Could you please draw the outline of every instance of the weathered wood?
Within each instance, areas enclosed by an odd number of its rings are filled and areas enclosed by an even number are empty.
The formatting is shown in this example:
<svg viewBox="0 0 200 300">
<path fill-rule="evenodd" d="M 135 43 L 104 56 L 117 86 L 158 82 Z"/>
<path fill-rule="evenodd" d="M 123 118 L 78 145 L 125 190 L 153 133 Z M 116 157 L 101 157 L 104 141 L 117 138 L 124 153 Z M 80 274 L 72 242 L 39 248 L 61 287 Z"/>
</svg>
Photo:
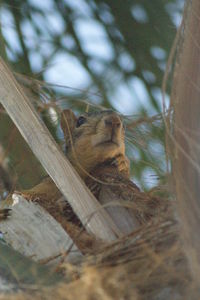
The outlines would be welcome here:
<svg viewBox="0 0 200 300">
<path fill-rule="evenodd" d="M 12 215 L 7 219 L 0 222 L 0 231 L 2 232 L 4 240 L 16 250 L 26 257 L 31 257 L 34 261 L 49 260 L 53 263 L 58 262 L 54 258 L 58 257 L 62 259 L 62 254 L 67 253 L 66 257 L 66 261 L 75 261 L 76 257 L 81 255 L 81 254 L 71 239 L 57 221 L 47 212 L 40 206 L 32 202 L 29 202 L 21 196 L 13 193 L 13 203 L 10 207 L 12 208 Z M 67 251 L 70 249 L 69 254 Z"/>
<path fill-rule="evenodd" d="M 185 15 L 184 28 L 181 41 L 178 46 L 179 51 L 177 57 L 174 76 L 172 95 L 173 104 L 175 112 L 173 127 L 174 136 L 173 167 L 178 208 L 182 222 L 183 234 L 183 242 L 189 258 L 196 282 L 197 286 L 200 287 L 199 273 L 200 275 L 200 237 L 199 233 L 200 223 L 200 150 L 199 142 L 200 124 L 200 66 L 199 68 L 200 56 L 199 34 L 200 30 L 200 0 L 187 1 L 187 12 Z"/>
<path fill-rule="evenodd" d="M 57 186 L 69 202 L 77 215 L 85 226 L 87 230 L 92 232 L 96 236 L 104 240 L 109 241 L 113 240 L 121 234 L 117 227 L 105 211 L 103 210 L 98 202 L 85 186 L 78 175 L 59 148 L 38 115 L 33 106 L 22 90 L 9 69 L 1 58 L 0 63 L 0 101 L 12 119 L 26 141 L 47 172 L 51 177 Z"/>
<path fill-rule="evenodd" d="M 112 218 L 112 219 L 124 235 L 125 235 L 129 234 L 135 230 L 139 228 L 139 223 L 135 215 L 134 214 L 133 210 L 127 208 L 122 205 L 126 203 L 126 199 L 122 199 L 121 204 L 120 201 L 120 195 L 113 192 L 109 187 L 110 186 L 103 186 L 100 193 L 99 198 L 100 203 L 103 205 L 108 213 Z"/>
</svg>

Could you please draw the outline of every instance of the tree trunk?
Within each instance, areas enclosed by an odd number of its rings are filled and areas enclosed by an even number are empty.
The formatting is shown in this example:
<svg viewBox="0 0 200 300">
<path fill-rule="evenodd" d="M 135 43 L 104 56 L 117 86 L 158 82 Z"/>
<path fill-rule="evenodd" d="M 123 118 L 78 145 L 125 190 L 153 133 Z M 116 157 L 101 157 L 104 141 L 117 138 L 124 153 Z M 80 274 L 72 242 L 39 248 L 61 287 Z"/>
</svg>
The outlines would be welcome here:
<svg viewBox="0 0 200 300">
<path fill-rule="evenodd" d="M 200 138 L 200 46 L 199 42 L 200 32 L 200 0 L 194 0 L 187 3 L 187 9 L 184 22 L 184 28 L 183 35 L 179 44 L 179 51 L 177 57 L 175 69 L 172 96 L 174 108 L 174 120 L 173 124 L 174 136 L 173 171 L 175 180 L 178 209 L 181 219 L 184 245 L 187 253 L 194 276 L 199 287 L 200 281 L 199 277 L 200 271 L 200 236 L 199 232 L 200 224 Z"/>
</svg>

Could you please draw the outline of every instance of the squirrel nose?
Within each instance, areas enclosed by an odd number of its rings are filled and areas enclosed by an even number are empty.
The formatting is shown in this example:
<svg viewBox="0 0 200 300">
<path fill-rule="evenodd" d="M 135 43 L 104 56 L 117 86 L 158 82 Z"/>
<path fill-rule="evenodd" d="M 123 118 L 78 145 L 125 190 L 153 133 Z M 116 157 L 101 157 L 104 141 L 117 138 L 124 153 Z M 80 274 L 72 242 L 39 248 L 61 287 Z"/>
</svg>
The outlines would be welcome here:
<svg viewBox="0 0 200 300">
<path fill-rule="evenodd" d="M 119 117 L 114 115 L 107 117 L 104 121 L 106 127 L 111 127 L 111 128 L 115 127 L 119 128 L 121 125 L 121 121 Z"/>
</svg>

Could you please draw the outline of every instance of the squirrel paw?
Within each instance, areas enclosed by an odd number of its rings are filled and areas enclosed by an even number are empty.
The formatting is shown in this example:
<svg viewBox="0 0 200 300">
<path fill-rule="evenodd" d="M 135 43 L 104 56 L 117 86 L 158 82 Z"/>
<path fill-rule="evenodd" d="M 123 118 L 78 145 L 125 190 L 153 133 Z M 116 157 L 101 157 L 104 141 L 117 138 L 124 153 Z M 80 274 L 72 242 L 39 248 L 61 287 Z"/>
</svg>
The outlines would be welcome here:
<svg viewBox="0 0 200 300">
<path fill-rule="evenodd" d="M 33 202 L 37 202 L 42 199 L 44 198 L 44 196 L 42 193 L 41 195 L 31 191 L 23 191 L 25 192 L 21 191 L 23 192 L 17 192 L 17 194 L 23 197 L 28 201 Z"/>
<path fill-rule="evenodd" d="M 125 174 L 129 175 L 130 169 L 130 163 L 128 158 L 120 155 L 121 156 L 118 156 L 113 160 L 112 165 L 116 166 L 120 172 L 127 173 Z"/>
</svg>

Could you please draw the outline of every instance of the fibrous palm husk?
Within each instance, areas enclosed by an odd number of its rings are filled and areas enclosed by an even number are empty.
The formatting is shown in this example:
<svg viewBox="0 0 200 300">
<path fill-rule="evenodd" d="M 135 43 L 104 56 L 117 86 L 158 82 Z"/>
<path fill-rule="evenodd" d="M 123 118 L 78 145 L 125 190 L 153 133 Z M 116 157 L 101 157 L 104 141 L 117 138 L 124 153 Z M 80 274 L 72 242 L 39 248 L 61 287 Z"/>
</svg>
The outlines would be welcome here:
<svg viewBox="0 0 200 300">
<path fill-rule="evenodd" d="M 88 299 L 161 299 L 196 299 L 195 292 L 186 258 L 182 249 L 178 221 L 168 215 L 161 220 L 147 224 L 141 227 L 135 232 L 98 251 L 94 255 L 90 255 L 85 258 L 81 266 L 70 268 L 70 265 L 65 265 L 67 272 L 74 274 L 72 282 L 68 284 L 55 285 L 53 288 L 36 291 L 30 295 L 30 292 L 20 295 L 19 299 L 49 299 L 79 299 L 83 300 Z"/>
</svg>

